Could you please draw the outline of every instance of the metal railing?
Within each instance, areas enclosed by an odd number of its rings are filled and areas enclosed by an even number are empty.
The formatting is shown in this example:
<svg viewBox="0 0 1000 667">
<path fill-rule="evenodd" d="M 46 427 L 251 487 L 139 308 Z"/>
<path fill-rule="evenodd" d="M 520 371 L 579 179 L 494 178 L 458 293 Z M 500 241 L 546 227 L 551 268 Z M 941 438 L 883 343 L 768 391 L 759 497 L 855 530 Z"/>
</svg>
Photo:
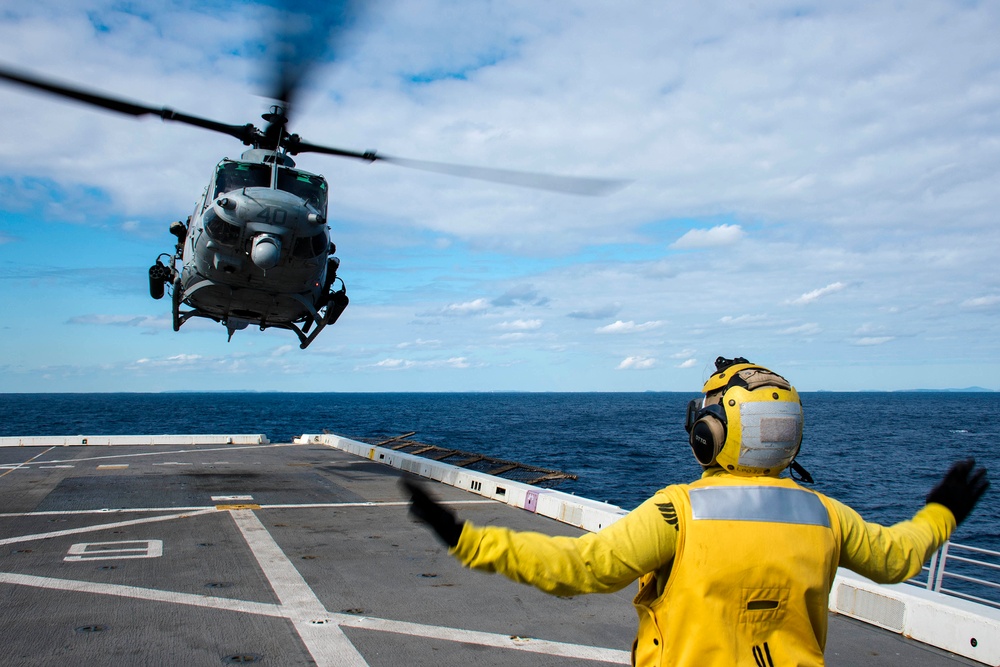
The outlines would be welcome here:
<svg viewBox="0 0 1000 667">
<path fill-rule="evenodd" d="M 950 542 L 946 542 L 944 546 L 933 555 L 927 567 L 923 568 L 926 578 L 912 579 L 906 583 L 923 586 L 929 590 L 961 598 L 1000 609 L 1000 552 Z M 993 558 L 992 562 L 984 558 Z"/>
</svg>

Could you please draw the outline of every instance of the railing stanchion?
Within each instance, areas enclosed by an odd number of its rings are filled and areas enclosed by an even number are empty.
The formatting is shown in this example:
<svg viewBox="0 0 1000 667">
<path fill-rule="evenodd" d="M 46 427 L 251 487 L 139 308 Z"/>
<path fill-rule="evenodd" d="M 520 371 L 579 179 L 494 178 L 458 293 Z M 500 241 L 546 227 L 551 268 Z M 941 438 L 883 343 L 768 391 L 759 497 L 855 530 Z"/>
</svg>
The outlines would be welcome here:
<svg viewBox="0 0 1000 667">
<path fill-rule="evenodd" d="M 929 590 L 933 590 L 935 581 L 936 580 L 937 564 L 941 549 L 934 552 L 928 565 L 928 572 L 926 584 L 926 588 Z"/>
<path fill-rule="evenodd" d="M 944 576 L 947 557 L 950 542 L 946 542 L 940 550 L 940 558 L 937 566 L 937 570 L 933 590 L 937 592 L 941 591 Z"/>
</svg>

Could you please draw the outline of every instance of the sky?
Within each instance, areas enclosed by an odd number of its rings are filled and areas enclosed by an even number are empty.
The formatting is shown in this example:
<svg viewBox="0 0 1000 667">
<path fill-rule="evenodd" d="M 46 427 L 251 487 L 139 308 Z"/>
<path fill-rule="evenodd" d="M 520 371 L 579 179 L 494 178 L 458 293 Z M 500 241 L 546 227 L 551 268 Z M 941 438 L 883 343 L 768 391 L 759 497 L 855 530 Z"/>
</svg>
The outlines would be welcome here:
<svg viewBox="0 0 1000 667">
<path fill-rule="evenodd" d="M 148 297 L 147 269 L 173 242 L 168 223 L 188 217 L 220 159 L 241 153 L 238 140 L 187 125 L 117 115 L 4 84 L 0 90 L 0 392 L 221 391 L 698 391 L 719 355 L 745 357 L 783 374 L 802 391 L 847 391 L 982 387 L 1000 391 L 1000 76 L 1000 4 L 987 2 L 770 2 L 385 0 L 369 2 L 347 31 L 329 29 L 319 16 L 302 41 L 318 57 L 293 108 L 292 129 L 310 142 L 415 159 L 627 181 L 626 187 L 602 197 L 572 196 L 312 154 L 297 156 L 298 167 L 327 176 L 331 190 L 329 220 L 351 306 L 304 351 L 290 331 L 246 329 L 231 338 L 220 324 L 195 320 L 172 332 L 168 301 Z M 267 36 L 278 22 L 274 4 L 223 1 L 0 0 L 0 63 L 114 95 L 233 124 L 263 123 L 274 53 Z"/>
</svg>

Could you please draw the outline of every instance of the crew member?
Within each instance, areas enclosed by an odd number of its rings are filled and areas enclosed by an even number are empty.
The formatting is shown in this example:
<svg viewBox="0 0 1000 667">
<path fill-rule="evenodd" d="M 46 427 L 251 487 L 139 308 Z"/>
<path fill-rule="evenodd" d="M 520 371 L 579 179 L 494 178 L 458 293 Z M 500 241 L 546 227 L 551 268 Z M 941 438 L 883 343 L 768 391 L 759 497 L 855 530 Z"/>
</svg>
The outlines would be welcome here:
<svg viewBox="0 0 1000 667">
<path fill-rule="evenodd" d="M 742 358 L 730 360 L 720 357 L 699 398 L 689 404 L 686 425 L 692 450 L 705 472 L 697 482 L 667 486 L 626 516 L 597 533 L 570 538 L 463 523 L 413 482 L 404 482 L 411 495 L 411 513 L 431 526 L 464 566 L 505 576 L 558 596 L 617 591 L 638 579 L 640 588 L 634 602 L 640 620 L 632 651 L 632 664 L 646 666 L 823 666 L 829 593 L 839 565 L 881 583 L 897 583 L 914 576 L 968 514 L 989 485 L 986 469 L 976 469 L 973 459 L 956 463 L 926 498 L 927 504 L 910 520 L 888 527 L 866 522 L 845 504 L 805 488 L 779 473 L 790 467 L 802 471 L 794 459 L 801 445 L 803 417 L 798 393 L 782 376 Z"/>
</svg>

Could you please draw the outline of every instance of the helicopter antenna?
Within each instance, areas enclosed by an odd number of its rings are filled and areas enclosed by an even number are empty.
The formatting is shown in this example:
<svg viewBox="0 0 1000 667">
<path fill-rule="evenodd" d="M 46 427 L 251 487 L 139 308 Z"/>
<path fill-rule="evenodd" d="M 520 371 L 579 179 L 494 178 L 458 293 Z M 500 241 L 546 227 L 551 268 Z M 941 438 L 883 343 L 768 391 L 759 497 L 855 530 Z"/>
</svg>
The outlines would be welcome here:
<svg viewBox="0 0 1000 667">
<path fill-rule="evenodd" d="M 275 145 L 266 147 L 273 149 L 272 160 L 272 168 L 270 189 L 277 190 L 278 172 L 278 163 L 279 151 L 283 151 L 284 132 L 287 121 L 287 117 L 283 108 L 277 104 L 271 107 L 270 112 L 261 116 L 269 123 L 265 131 L 265 136 L 273 139 Z"/>
</svg>

